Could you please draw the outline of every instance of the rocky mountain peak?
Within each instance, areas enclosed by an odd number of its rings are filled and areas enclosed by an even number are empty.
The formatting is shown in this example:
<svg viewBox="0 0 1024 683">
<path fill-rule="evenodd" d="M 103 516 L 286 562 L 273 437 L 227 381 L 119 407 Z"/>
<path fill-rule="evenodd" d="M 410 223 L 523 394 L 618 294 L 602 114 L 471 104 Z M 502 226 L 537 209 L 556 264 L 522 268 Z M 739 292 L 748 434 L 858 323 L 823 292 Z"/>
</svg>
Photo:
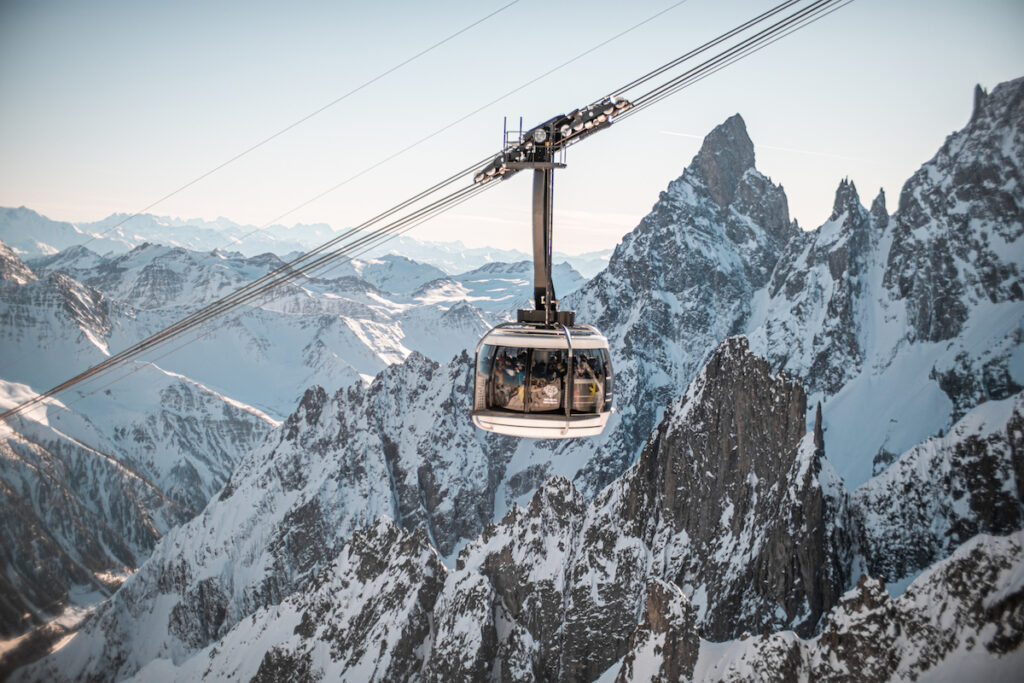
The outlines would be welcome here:
<svg viewBox="0 0 1024 683">
<path fill-rule="evenodd" d="M 1024 293 L 1018 282 L 1024 227 L 1024 78 L 997 85 L 988 95 L 975 94 L 975 110 L 967 127 L 949 136 L 935 157 L 920 168 L 902 187 L 898 210 L 892 220 L 893 245 L 889 254 L 884 283 L 899 298 L 905 299 L 914 339 L 937 342 L 953 338 L 963 330 L 975 301 L 1001 302 L 1022 300 Z"/>
<path fill-rule="evenodd" d="M 748 135 L 744 121 L 739 114 L 734 114 L 707 135 L 694 161 L 693 167 L 705 182 L 712 197 L 719 205 L 725 207 L 732 203 L 742 177 L 747 170 L 754 168 L 755 157 L 753 144 Z"/>
<path fill-rule="evenodd" d="M 836 190 L 833 208 L 829 221 L 834 221 L 844 214 L 852 215 L 857 213 L 861 206 L 859 195 L 853 182 L 845 177 L 840 183 Z"/>
<path fill-rule="evenodd" d="M 711 538 L 720 530 L 722 501 L 734 499 L 739 508 L 727 523 L 738 532 L 744 521 L 743 511 L 748 503 L 738 499 L 749 493 L 747 483 L 751 475 L 761 480 L 778 478 L 787 471 L 794 452 L 805 433 L 806 394 L 800 384 L 782 375 L 772 375 L 767 361 L 751 353 L 746 336 L 724 340 L 679 402 L 667 411 L 666 417 L 639 458 L 637 475 L 632 481 L 632 498 L 650 494 L 652 481 L 658 493 L 650 500 L 655 508 L 640 512 L 643 517 L 669 523 L 676 532 L 686 528 L 692 537 Z"/>
<path fill-rule="evenodd" d="M 285 439 L 294 440 L 304 428 L 302 424 L 313 425 L 319 421 L 323 410 L 329 399 L 328 395 L 324 388 L 318 385 L 314 385 L 306 390 L 295 412 L 285 421 Z"/>
<path fill-rule="evenodd" d="M 884 230 L 888 224 L 888 213 L 886 205 L 886 198 L 884 189 L 880 189 L 878 194 L 872 202 L 870 212 L 872 223 L 878 230 Z"/>
<path fill-rule="evenodd" d="M 988 94 L 987 90 L 983 88 L 980 84 L 976 84 L 974 94 L 974 99 L 971 118 L 972 123 L 981 112 L 987 98 Z"/>
<path fill-rule="evenodd" d="M 835 602 L 846 580 L 831 537 L 845 512 L 840 486 L 833 485 L 834 474 L 823 458 L 824 452 L 805 431 L 806 395 L 800 383 L 780 373 L 773 376 L 767 361 L 751 353 L 745 336 L 723 341 L 682 398 L 670 407 L 627 479 L 622 498 L 623 521 L 651 546 L 654 556 L 672 558 L 664 569 L 664 578 L 682 587 L 688 595 L 715 595 L 714 606 L 695 601 L 701 633 L 712 640 L 738 637 L 743 632 L 784 627 L 811 634 L 820 616 Z"/>
<path fill-rule="evenodd" d="M 972 115 L 971 122 L 984 122 L 986 126 L 986 131 L 990 133 L 1001 129 L 1011 133 L 1019 128 L 1024 112 L 1024 77 L 998 84 L 990 93 L 979 86 L 975 89 L 974 108 Z"/>
<path fill-rule="evenodd" d="M 38 279 L 32 271 L 4 242 L 0 241 L 0 280 L 21 284 Z"/>
</svg>

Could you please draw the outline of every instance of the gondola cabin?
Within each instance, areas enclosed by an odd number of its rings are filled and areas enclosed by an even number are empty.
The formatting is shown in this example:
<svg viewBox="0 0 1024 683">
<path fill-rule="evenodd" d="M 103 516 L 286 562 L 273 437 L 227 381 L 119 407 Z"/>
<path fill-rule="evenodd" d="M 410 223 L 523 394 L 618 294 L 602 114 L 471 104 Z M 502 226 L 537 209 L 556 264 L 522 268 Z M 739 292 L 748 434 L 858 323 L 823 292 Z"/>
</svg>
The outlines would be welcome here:
<svg viewBox="0 0 1024 683">
<path fill-rule="evenodd" d="M 547 326 L 524 323 L 507 323 L 489 331 L 477 346 L 474 397 L 472 417 L 475 424 L 482 429 L 496 433 L 520 437 L 545 438 L 571 438 L 596 435 L 602 432 L 611 413 L 613 398 L 613 375 L 607 339 L 591 325 Z"/>
</svg>

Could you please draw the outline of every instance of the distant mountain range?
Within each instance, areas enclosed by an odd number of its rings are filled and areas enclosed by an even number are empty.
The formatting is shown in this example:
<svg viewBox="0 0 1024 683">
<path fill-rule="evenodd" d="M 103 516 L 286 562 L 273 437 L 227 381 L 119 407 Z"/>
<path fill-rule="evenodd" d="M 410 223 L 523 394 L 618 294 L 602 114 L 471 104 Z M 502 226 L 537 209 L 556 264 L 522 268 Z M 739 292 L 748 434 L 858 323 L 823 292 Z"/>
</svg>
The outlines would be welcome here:
<svg viewBox="0 0 1024 683">
<path fill-rule="evenodd" d="M 53 221 L 27 208 L 0 208 L 0 238 L 22 258 L 46 256 L 80 245 L 100 254 L 121 254 L 148 242 L 202 252 L 216 251 L 233 252 L 252 257 L 270 253 L 284 258 L 305 252 L 335 237 L 339 232 L 327 224 L 285 226 L 276 225 L 261 229 L 251 225 L 240 225 L 222 217 L 214 221 L 160 217 L 148 214 L 115 214 L 103 220 L 91 223 L 73 223 Z M 399 235 L 361 256 L 368 259 L 391 255 L 402 256 L 437 268 L 448 274 L 457 274 L 475 269 L 490 263 L 508 263 L 529 260 L 533 257 L 524 251 L 466 247 L 460 242 L 429 242 Z M 576 255 L 554 254 L 555 262 L 568 262 L 588 279 L 605 267 L 611 254 L 611 249 Z"/>
</svg>

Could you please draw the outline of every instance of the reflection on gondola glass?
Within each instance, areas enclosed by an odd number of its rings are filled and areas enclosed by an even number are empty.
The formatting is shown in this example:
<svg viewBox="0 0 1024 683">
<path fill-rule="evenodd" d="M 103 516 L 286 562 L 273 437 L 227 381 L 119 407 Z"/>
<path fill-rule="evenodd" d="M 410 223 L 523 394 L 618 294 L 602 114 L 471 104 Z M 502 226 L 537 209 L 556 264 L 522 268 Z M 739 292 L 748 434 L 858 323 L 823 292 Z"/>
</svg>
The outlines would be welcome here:
<svg viewBox="0 0 1024 683">
<path fill-rule="evenodd" d="M 563 397 L 565 393 L 564 387 L 567 370 L 567 351 L 563 349 L 552 350 L 532 349 L 532 367 L 529 384 L 530 390 L 530 397 L 529 404 L 530 412 L 541 412 L 564 411 Z"/>
<path fill-rule="evenodd" d="M 582 349 L 577 351 L 573 359 L 573 396 L 572 409 L 573 413 L 596 413 L 605 409 L 606 395 L 610 404 L 611 389 L 610 382 L 610 367 L 607 350 L 602 349 Z"/>
<path fill-rule="evenodd" d="M 564 410 L 565 380 L 568 370 L 568 354 L 565 349 L 545 350 L 485 345 L 480 352 L 478 362 L 478 373 L 484 380 L 483 395 L 476 395 L 478 407 L 523 413 L 559 412 Z"/>
<path fill-rule="evenodd" d="M 480 349 L 477 372 L 485 381 L 477 388 L 485 390 L 476 397 L 476 407 L 532 413 L 564 411 L 564 397 L 571 392 L 573 414 L 597 413 L 610 408 L 612 392 L 609 354 L 605 349 L 577 349 L 570 360 L 567 349 L 530 349 L 485 345 Z M 572 383 L 567 386 L 566 379 L 571 367 Z"/>
<path fill-rule="evenodd" d="M 612 372 L 607 340 L 593 327 L 584 325 L 559 328 L 517 324 L 506 324 L 490 331 L 478 346 L 472 418 L 478 426 L 497 433 L 540 438 L 567 438 L 600 434 L 612 410 Z"/>
</svg>

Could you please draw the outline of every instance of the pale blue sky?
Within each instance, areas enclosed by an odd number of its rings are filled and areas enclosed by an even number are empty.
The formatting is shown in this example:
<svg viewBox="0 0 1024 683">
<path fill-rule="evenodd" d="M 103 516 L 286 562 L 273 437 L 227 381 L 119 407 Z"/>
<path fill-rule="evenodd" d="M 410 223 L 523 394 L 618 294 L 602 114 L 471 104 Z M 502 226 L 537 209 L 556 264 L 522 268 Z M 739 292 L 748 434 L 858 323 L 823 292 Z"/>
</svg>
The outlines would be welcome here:
<svg viewBox="0 0 1024 683">
<path fill-rule="evenodd" d="M 426 3 L 54 1 L 0 0 L 0 206 L 28 206 L 54 219 L 84 221 L 135 211 L 397 63 L 511 0 Z M 660 192 L 689 162 L 705 133 L 733 113 L 742 113 L 756 148 L 758 168 L 786 187 L 791 213 L 807 229 L 826 220 L 839 179 L 851 177 L 867 205 L 882 186 L 893 211 L 902 182 L 969 118 L 973 89 L 1024 75 L 1024 4 L 1018 0 L 858 0 L 834 14 L 572 149 L 568 168 L 556 176 L 556 249 L 572 252 L 611 247 L 648 211 Z M 262 224 L 383 158 L 669 5 L 674 1 L 559 3 L 521 0 L 493 18 L 153 209 L 151 213 Z M 690 0 L 654 21 L 288 217 L 282 222 L 326 222 L 337 228 L 357 223 L 499 147 L 502 116 L 523 117 L 528 125 L 581 105 L 777 3 L 748 0 Z M 421 238 L 528 249 L 530 183 L 525 174 L 411 233 Z"/>
</svg>

